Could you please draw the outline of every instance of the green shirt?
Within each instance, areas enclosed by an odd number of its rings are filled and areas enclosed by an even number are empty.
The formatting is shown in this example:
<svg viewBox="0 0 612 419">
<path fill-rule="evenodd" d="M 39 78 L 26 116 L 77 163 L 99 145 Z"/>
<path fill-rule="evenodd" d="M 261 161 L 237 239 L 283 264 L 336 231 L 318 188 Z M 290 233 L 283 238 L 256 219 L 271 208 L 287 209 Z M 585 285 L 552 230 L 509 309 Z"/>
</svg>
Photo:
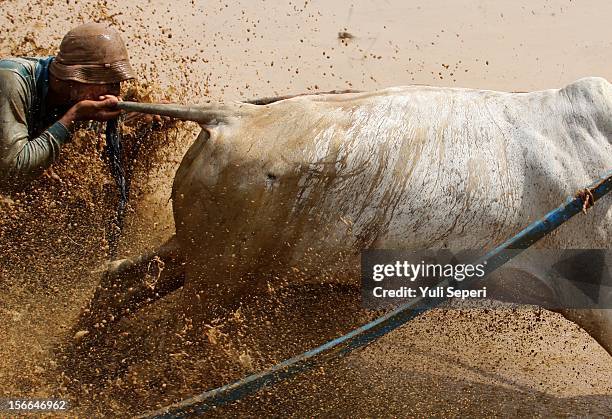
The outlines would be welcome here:
<svg viewBox="0 0 612 419">
<path fill-rule="evenodd" d="M 49 80 L 48 68 L 54 57 L 45 58 L 11 58 L 0 60 L 0 184 L 7 186 L 14 186 L 39 175 L 58 158 L 61 145 L 67 142 L 71 136 L 69 130 L 57 120 L 64 114 L 60 109 L 47 109 L 46 102 Z"/>
</svg>

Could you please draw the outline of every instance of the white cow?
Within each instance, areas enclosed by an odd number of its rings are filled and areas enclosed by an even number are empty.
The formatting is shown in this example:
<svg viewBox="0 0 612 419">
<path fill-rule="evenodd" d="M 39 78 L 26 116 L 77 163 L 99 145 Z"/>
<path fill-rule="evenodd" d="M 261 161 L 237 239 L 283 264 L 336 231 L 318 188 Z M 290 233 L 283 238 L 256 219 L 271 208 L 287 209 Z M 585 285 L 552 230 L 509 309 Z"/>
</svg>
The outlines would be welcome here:
<svg viewBox="0 0 612 419">
<path fill-rule="evenodd" d="M 203 323 L 268 281 L 278 281 L 290 276 L 313 277 L 319 280 L 358 277 L 360 250 L 367 248 L 406 249 L 488 249 L 510 237 L 612 168 L 612 86 L 603 78 L 583 78 L 563 88 L 524 93 L 418 86 L 396 87 L 368 93 L 305 95 L 261 105 L 242 103 L 191 107 L 149 104 L 125 104 L 123 108 L 197 121 L 203 128 L 177 170 L 172 195 L 177 236 L 155 254 L 168 262 L 159 281 L 158 295 L 182 285 L 181 275 L 185 274 L 184 292 L 190 316 Z M 586 215 L 577 216 L 537 245 L 548 248 L 609 248 L 612 235 L 612 196 L 603 199 Z M 563 314 L 583 327 L 612 353 L 612 310 L 567 311 Z M 98 296 L 102 298 L 114 278 L 142 273 L 152 254 L 138 260 L 125 262 L 111 270 Z M 123 306 L 140 299 L 132 294 L 132 298 L 117 297 L 114 306 Z"/>
</svg>

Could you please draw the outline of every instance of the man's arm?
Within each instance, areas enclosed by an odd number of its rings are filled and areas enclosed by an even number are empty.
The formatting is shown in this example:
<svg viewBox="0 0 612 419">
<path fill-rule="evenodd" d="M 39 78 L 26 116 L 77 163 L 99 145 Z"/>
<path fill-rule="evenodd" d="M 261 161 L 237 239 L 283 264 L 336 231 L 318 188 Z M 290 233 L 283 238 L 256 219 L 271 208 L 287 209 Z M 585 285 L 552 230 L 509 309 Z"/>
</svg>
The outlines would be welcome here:
<svg viewBox="0 0 612 419">
<path fill-rule="evenodd" d="M 59 156 L 60 147 L 70 139 L 70 133 L 66 126 L 59 121 L 55 123 L 37 137 L 32 139 L 28 138 L 27 116 L 28 97 L 28 91 L 24 82 L 19 75 L 9 71 L 0 71 L 0 178 L 6 181 L 35 177 L 52 164 Z"/>
<path fill-rule="evenodd" d="M 27 120 L 28 90 L 23 79 L 18 75 L 8 71 L 0 71 L 0 180 L 8 181 L 28 179 L 38 175 L 47 168 L 58 158 L 60 147 L 69 140 L 70 136 L 69 130 L 75 121 L 95 120 L 102 121 L 117 118 L 121 112 L 116 106 L 119 99 L 111 95 L 100 96 L 97 100 L 83 100 L 75 104 L 58 120 L 37 137 L 32 139 L 28 138 Z"/>
</svg>

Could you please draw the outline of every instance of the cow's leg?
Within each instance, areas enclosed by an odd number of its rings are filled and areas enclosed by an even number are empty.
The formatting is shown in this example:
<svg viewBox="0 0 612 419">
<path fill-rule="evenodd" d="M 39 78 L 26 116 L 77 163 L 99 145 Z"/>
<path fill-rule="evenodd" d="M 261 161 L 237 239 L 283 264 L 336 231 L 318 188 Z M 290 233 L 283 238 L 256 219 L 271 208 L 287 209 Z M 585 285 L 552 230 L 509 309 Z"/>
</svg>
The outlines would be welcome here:
<svg viewBox="0 0 612 419">
<path fill-rule="evenodd" d="M 558 313 L 579 326 L 598 342 L 606 351 L 612 355 L 612 309 L 593 309 L 563 308 L 561 294 L 575 295 L 580 297 L 576 294 L 569 294 L 565 286 L 570 280 L 537 267 L 537 262 L 532 259 L 529 263 L 520 264 L 522 267 L 502 268 L 490 275 L 487 280 L 488 294 L 494 298 L 513 303 L 537 305 Z M 601 301 L 609 301 L 609 298 L 602 298 Z M 576 300 L 572 304 L 579 305 Z"/>
<path fill-rule="evenodd" d="M 612 309 L 566 309 L 562 310 L 558 310 L 564 317 L 578 325 L 597 341 L 611 356 L 612 354 Z"/>
<path fill-rule="evenodd" d="M 100 284 L 97 288 L 88 308 L 86 308 L 76 328 L 78 333 L 83 331 L 92 332 L 101 329 L 110 324 L 150 303 L 155 301 L 183 286 L 185 279 L 184 264 L 177 238 L 174 236 L 155 251 L 137 257 L 113 262 L 104 274 Z"/>
<path fill-rule="evenodd" d="M 526 269 L 515 267 L 502 267 L 488 276 L 486 280 L 486 286 L 488 291 L 488 295 L 498 300 L 511 303 L 542 306 L 544 308 L 553 307 L 557 304 L 557 300 L 554 290 L 549 287 L 538 275 L 531 271 Z"/>
<path fill-rule="evenodd" d="M 612 259 L 608 250 L 604 249 L 579 250 L 578 251 L 564 252 L 554 259 L 554 264 L 550 263 L 553 268 L 545 279 L 556 285 L 558 296 L 562 303 L 558 305 L 556 311 L 569 320 L 577 324 L 588 333 L 612 355 L 612 284 L 610 280 L 610 268 L 612 264 Z"/>
</svg>

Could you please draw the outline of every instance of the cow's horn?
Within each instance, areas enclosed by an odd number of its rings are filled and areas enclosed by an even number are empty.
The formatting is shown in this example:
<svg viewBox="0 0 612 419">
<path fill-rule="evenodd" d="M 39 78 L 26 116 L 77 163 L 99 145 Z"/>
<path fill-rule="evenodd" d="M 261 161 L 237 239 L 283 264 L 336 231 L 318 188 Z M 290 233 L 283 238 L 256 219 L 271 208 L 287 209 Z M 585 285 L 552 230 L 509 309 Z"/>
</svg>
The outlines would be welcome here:
<svg viewBox="0 0 612 419">
<path fill-rule="evenodd" d="M 232 116 L 237 116 L 247 110 L 248 104 L 236 103 L 235 105 L 231 104 L 215 104 L 195 106 L 172 104 L 150 103 L 143 103 L 126 101 L 124 102 L 119 102 L 117 106 L 118 108 L 126 111 L 152 114 L 177 118 L 183 120 L 194 121 L 203 124 L 209 124 L 217 122 L 221 122 Z"/>
</svg>

